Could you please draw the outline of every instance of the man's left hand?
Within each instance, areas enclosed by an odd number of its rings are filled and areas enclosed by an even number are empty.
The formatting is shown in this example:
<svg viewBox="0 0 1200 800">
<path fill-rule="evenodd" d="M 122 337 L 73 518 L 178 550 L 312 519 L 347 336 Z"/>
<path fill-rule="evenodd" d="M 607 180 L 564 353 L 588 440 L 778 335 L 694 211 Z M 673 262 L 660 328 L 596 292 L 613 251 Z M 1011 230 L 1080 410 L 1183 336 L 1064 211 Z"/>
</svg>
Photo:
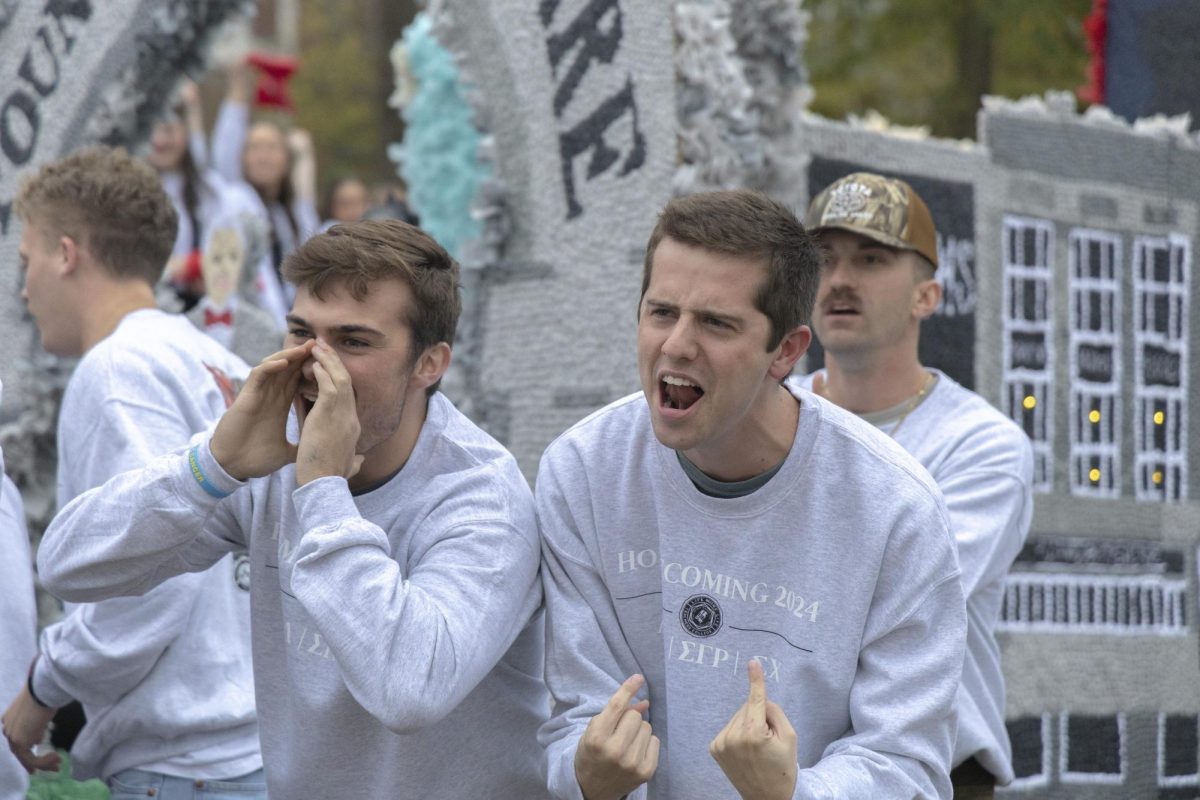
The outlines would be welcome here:
<svg viewBox="0 0 1200 800">
<path fill-rule="evenodd" d="M 10 749 L 21 764 L 31 774 L 39 770 L 58 770 L 61 760 L 57 752 L 52 751 L 35 756 L 34 747 L 43 741 L 48 727 L 57 709 L 43 706 L 37 703 L 29 692 L 28 687 L 24 686 L 3 715 L 2 720 L 3 732 Z"/>
<path fill-rule="evenodd" d="M 323 477 L 340 476 L 348 479 L 357 473 L 364 458 L 355 453 L 360 431 L 354 392 L 349 374 L 335 351 L 320 339 L 312 349 L 314 375 L 318 385 L 318 395 L 314 406 L 303 419 L 296 461 L 296 483 L 300 486 Z"/>
<path fill-rule="evenodd" d="M 781 707 L 767 700 L 764 672 L 759 661 L 751 660 L 747 665 L 749 676 L 749 697 L 709 746 L 710 753 L 744 800 L 788 800 L 792 797 L 797 777 L 797 736 Z"/>
</svg>

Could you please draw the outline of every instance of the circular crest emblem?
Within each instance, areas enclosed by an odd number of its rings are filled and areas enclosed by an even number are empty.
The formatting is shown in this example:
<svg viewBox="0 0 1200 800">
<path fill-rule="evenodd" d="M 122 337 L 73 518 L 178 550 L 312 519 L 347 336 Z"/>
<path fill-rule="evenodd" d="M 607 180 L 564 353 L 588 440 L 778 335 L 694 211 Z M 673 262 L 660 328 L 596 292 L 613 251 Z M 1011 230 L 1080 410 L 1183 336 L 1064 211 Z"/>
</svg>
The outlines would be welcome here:
<svg viewBox="0 0 1200 800">
<path fill-rule="evenodd" d="M 245 591 L 250 591 L 251 575 L 250 560 L 247 554 L 243 553 L 237 555 L 234 560 L 234 578 L 236 583 L 239 588 Z"/>
<path fill-rule="evenodd" d="M 831 194 L 825 214 L 826 218 L 839 218 L 852 217 L 865 210 L 870 199 L 870 190 L 861 184 L 853 182 L 849 182 L 836 187 Z"/>
<path fill-rule="evenodd" d="M 722 622 L 722 615 L 720 607 L 712 597 L 702 594 L 691 596 L 684 604 L 679 612 L 681 625 L 691 634 L 702 638 L 712 636 L 720 630 Z"/>
</svg>

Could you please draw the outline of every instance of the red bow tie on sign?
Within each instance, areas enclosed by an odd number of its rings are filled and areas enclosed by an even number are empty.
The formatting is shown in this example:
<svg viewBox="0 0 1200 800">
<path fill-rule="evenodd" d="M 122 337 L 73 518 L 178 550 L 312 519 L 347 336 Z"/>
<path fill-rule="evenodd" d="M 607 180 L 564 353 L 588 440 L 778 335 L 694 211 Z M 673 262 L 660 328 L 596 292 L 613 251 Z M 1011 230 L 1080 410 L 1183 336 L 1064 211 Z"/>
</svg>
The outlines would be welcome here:
<svg viewBox="0 0 1200 800">
<path fill-rule="evenodd" d="M 221 323 L 232 327 L 232 311 L 228 309 L 222 312 L 215 312 L 207 307 L 204 314 L 204 323 L 206 327 Z"/>
</svg>

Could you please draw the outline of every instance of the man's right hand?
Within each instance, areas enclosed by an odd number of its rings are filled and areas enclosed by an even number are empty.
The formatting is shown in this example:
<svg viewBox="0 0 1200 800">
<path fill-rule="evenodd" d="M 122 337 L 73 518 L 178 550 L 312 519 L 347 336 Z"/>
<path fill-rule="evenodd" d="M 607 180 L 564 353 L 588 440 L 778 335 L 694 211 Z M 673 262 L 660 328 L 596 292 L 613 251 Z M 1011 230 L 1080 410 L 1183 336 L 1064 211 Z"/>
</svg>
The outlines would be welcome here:
<svg viewBox="0 0 1200 800">
<path fill-rule="evenodd" d="M 61 757 L 53 750 L 36 756 L 34 750 L 43 739 L 57 709 L 40 705 L 24 685 L 2 716 L 3 733 L 14 756 L 30 774 L 40 770 L 50 771 L 59 769 Z"/>
<path fill-rule="evenodd" d="M 218 464 L 232 477 L 241 480 L 268 475 L 295 461 L 298 446 L 287 441 L 286 434 L 287 419 L 301 380 L 301 367 L 310 356 L 315 340 L 310 339 L 300 345 L 282 350 L 266 358 L 252 370 L 233 403 L 219 421 L 210 442 L 211 451 Z"/>
<path fill-rule="evenodd" d="M 646 680 L 640 675 L 634 675 L 626 680 L 610 699 L 603 710 L 590 720 L 580 740 L 575 757 L 575 774 L 585 800 L 619 800 L 653 777 L 658 764 L 660 741 L 642 715 L 649 707 L 649 700 L 633 702 L 635 696 Z"/>
</svg>

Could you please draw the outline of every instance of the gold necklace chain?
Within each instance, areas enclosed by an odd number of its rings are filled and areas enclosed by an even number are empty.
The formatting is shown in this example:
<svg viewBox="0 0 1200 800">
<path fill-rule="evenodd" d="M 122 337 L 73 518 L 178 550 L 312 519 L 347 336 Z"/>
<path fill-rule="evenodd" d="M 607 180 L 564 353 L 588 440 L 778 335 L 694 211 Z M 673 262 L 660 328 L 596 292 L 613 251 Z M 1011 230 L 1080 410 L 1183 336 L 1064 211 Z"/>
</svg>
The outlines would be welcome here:
<svg viewBox="0 0 1200 800">
<path fill-rule="evenodd" d="M 919 404 L 926 395 L 934 380 L 934 375 L 931 373 L 926 373 L 926 377 L 921 388 L 909 403 L 894 426 L 889 432 L 890 437 L 895 438 L 897 432 L 909 415 Z"/>
</svg>

